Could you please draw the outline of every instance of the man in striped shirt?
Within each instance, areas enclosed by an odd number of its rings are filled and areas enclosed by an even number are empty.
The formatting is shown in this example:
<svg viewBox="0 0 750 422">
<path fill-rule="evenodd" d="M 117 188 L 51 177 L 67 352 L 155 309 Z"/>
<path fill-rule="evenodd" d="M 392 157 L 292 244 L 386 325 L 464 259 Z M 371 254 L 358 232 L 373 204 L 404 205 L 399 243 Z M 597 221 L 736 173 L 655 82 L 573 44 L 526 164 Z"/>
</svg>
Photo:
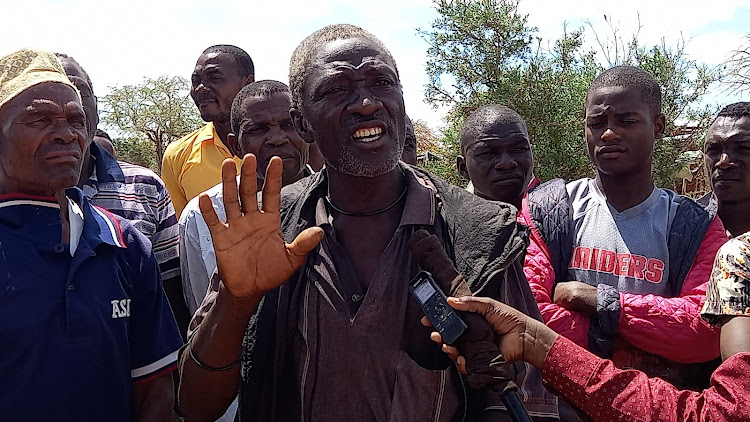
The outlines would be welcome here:
<svg viewBox="0 0 750 422">
<path fill-rule="evenodd" d="M 179 230 L 173 205 L 162 180 L 151 170 L 135 165 L 118 161 L 98 143 L 91 142 L 89 150 L 85 156 L 79 186 L 92 204 L 103 208 L 130 221 L 133 226 L 150 240 L 160 270 L 163 287 L 168 298 L 182 335 L 185 335 L 189 318 L 182 294 L 179 257 Z M 99 119 L 96 100 L 88 73 L 72 58 L 62 54 L 57 54 L 68 77 L 81 93 L 84 110 L 86 115 L 89 137 L 93 139 Z"/>
</svg>

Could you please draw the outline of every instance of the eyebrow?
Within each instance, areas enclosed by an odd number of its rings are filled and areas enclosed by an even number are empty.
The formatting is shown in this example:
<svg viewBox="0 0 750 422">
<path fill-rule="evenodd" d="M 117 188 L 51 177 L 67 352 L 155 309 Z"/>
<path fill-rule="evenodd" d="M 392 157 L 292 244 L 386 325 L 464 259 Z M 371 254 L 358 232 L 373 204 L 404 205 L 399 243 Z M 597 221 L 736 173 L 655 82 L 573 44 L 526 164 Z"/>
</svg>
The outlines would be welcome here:
<svg viewBox="0 0 750 422">
<path fill-rule="evenodd" d="M 484 142 L 489 141 L 499 141 L 505 143 L 525 143 L 529 142 L 528 138 L 524 135 L 520 133 L 515 133 L 509 136 L 485 135 L 480 136 L 475 138 L 474 143 Z"/>
<path fill-rule="evenodd" d="M 196 77 L 200 75 L 200 74 L 204 74 L 210 72 L 218 72 L 223 70 L 220 64 L 207 64 L 200 69 L 200 71 L 195 70 L 195 68 L 190 77 Z"/>
<path fill-rule="evenodd" d="M 45 99 L 34 99 L 31 104 L 30 104 L 23 108 L 25 112 L 36 113 L 55 111 L 59 110 L 60 106 L 51 100 Z"/>
<path fill-rule="evenodd" d="M 500 143 L 502 147 L 522 145 L 530 147 L 530 143 L 527 139 L 520 135 L 514 136 L 502 138 L 498 137 L 487 137 L 477 138 L 467 146 L 467 148 L 476 149 L 486 149 L 491 150 Z M 487 142 L 491 142 L 491 144 Z"/>
<path fill-rule="evenodd" d="M 44 99 L 35 99 L 31 104 L 23 108 L 23 114 L 32 116 L 59 113 L 61 106 L 50 100 Z M 69 117 L 85 117 L 85 113 L 81 105 L 68 103 L 62 106 L 62 113 Z"/>
<path fill-rule="evenodd" d="M 83 105 L 71 104 L 69 103 L 63 106 L 63 110 L 66 112 L 70 112 L 77 113 L 81 114 L 85 116 L 85 112 L 82 106 Z"/>
<path fill-rule="evenodd" d="M 324 87 L 329 84 L 333 83 L 340 79 L 344 77 L 343 73 L 352 73 L 352 69 L 343 69 L 333 74 L 327 74 L 320 77 L 317 82 L 312 87 L 312 94 L 317 95 L 322 87 Z"/>
</svg>

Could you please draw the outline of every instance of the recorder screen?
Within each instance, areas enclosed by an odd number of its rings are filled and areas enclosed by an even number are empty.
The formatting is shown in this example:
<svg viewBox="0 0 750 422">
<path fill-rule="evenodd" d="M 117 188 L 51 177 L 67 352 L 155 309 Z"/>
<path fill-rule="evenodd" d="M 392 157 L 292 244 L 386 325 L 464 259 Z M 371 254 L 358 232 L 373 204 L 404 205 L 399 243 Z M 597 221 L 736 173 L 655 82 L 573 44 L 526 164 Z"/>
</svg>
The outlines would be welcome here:
<svg viewBox="0 0 750 422">
<path fill-rule="evenodd" d="M 424 304 L 427 300 L 435 294 L 435 290 L 429 282 L 422 282 L 414 291 L 420 302 Z"/>
</svg>

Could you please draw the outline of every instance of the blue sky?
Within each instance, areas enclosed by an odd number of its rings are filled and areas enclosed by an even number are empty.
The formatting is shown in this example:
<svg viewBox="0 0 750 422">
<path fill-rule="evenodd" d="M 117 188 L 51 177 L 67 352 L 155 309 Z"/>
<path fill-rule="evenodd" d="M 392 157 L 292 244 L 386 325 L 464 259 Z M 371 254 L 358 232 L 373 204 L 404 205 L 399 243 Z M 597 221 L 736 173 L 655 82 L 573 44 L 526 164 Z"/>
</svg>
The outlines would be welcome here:
<svg viewBox="0 0 750 422">
<path fill-rule="evenodd" d="M 417 33 L 416 28 L 427 29 L 437 15 L 430 0 L 382 0 L 375 2 L 343 0 L 296 1 L 282 0 L 208 2 L 195 0 L 134 0 L 123 2 L 78 0 L 35 1 L 14 1 L 4 7 L 5 20 L 0 29 L 0 54 L 6 54 L 25 46 L 63 52 L 74 57 L 88 70 L 98 96 L 106 94 L 108 86 L 139 83 L 144 76 L 155 77 L 165 74 L 189 77 L 196 59 L 205 47 L 221 43 L 235 44 L 249 52 L 256 64 L 256 79 L 276 79 L 286 82 L 289 56 L 303 38 L 322 26 L 333 23 L 352 23 L 363 27 L 376 35 L 388 46 L 398 63 L 408 112 L 412 118 L 425 120 L 434 128 L 440 127 L 446 110 L 435 110 L 423 101 L 423 87 L 427 80 L 424 70 L 427 44 Z M 522 0 L 521 7 L 544 39 L 552 41 L 562 33 L 564 22 L 570 28 L 585 26 L 587 19 L 601 35 L 606 33 L 605 14 L 612 17 L 626 35 L 635 30 L 640 15 L 642 41 L 649 43 L 658 42 L 664 36 L 671 45 L 681 36 L 688 40 L 688 54 L 706 63 L 718 64 L 741 42 L 741 38 L 750 31 L 750 0 L 715 0 L 711 2 L 692 0 L 632 0 L 626 3 L 586 0 Z M 717 102 L 737 100 L 718 93 L 709 100 Z"/>
</svg>

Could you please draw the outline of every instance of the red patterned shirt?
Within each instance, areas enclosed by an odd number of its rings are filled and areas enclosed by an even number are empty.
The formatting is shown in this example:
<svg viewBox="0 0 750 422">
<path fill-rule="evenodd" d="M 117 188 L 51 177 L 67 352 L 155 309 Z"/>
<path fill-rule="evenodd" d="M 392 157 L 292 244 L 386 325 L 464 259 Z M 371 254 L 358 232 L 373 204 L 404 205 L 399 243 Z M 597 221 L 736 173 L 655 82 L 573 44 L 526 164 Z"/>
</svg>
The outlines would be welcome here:
<svg viewBox="0 0 750 422">
<path fill-rule="evenodd" d="M 612 362 L 598 357 L 559 335 L 546 357 L 542 371 L 543 378 L 549 388 L 557 392 L 574 405 L 586 412 L 595 421 L 709 421 L 713 422 L 732 421 L 750 421 L 750 353 L 739 353 L 729 358 L 713 373 L 710 388 L 702 392 L 682 391 L 659 378 L 649 378 L 640 371 L 617 369 Z"/>
</svg>

